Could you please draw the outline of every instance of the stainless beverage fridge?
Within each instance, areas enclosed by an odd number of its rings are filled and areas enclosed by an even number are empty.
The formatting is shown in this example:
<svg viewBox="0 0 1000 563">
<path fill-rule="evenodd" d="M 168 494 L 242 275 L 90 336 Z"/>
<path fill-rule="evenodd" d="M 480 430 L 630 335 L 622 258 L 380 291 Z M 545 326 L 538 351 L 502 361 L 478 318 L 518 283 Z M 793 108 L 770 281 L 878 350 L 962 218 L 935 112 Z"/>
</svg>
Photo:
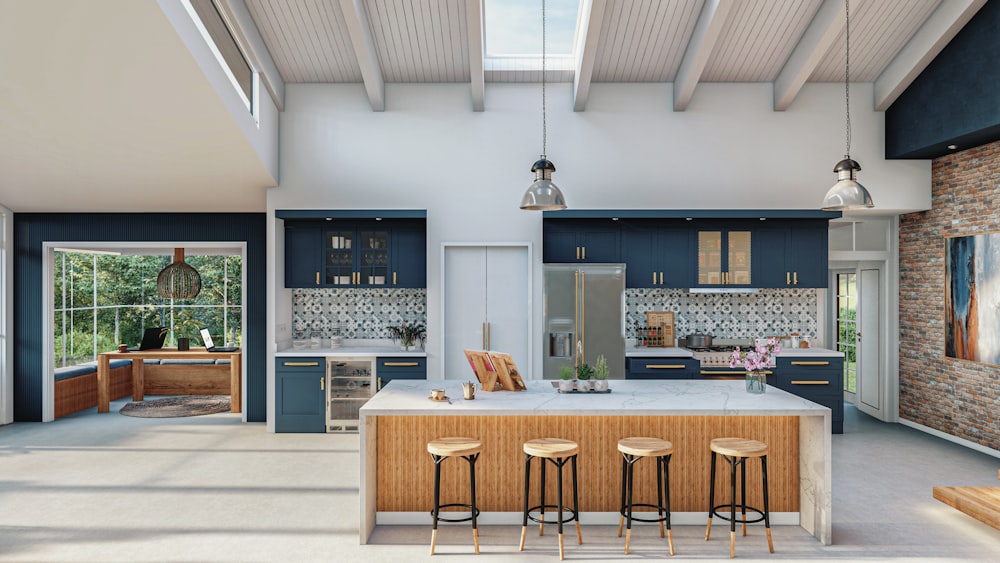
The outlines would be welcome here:
<svg viewBox="0 0 1000 563">
<path fill-rule="evenodd" d="M 625 264 L 545 264 L 544 269 L 544 296 L 543 304 L 545 317 L 543 375 L 544 379 L 558 379 L 560 366 L 580 363 L 595 364 L 598 356 L 603 354 L 608 362 L 610 379 L 625 379 Z"/>
</svg>

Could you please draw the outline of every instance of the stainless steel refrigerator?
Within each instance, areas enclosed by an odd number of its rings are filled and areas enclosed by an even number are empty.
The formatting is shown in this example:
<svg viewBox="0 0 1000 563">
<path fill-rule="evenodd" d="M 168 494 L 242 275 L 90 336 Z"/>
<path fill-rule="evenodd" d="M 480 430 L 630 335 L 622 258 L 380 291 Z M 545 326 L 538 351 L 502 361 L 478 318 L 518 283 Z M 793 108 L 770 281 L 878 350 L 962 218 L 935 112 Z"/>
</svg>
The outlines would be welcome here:
<svg viewBox="0 0 1000 563">
<path fill-rule="evenodd" d="M 545 264 L 544 269 L 544 290 L 543 305 L 545 317 L 543 375 L 544 379 L 558 379 L 560 366 L 575 366 L 579 361 L 594 366 L 599 355 L 604 355 L 609 365 L 609 379 L 625 379 L 625 264 Z"/>
</svg>

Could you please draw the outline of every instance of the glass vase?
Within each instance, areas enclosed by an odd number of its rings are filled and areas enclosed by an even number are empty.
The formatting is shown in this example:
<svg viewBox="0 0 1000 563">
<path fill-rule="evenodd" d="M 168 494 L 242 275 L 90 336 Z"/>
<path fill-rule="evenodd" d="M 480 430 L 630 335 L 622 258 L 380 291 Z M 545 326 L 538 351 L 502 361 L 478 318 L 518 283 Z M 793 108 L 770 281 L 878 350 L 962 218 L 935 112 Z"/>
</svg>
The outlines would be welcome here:
<svg viewBox="0 0 1000 563">
<path fill-rule="evenodd" d="M 754 394 L 761 394 L 765 392 L 766 388 L 766 375 L 758 371 L 748 371 L 746 374 L 746 392 Z"/>
</svg>

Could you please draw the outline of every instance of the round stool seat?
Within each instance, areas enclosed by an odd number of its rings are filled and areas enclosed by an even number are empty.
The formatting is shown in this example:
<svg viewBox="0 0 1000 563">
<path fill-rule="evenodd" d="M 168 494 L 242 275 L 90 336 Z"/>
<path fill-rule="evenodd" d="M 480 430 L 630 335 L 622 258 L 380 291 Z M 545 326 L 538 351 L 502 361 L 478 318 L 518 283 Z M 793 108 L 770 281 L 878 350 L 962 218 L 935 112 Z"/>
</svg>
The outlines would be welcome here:
<svg viewBox="0 0 1000 563">
<path fill-rule="evenodd" d="M 481 441 L 473 438 L 463 437 L 445 437 L 438 438 L 427 443 L 427 450 L 430 454 L 447 457 L 456 456 L 466 456 L 475 454 L 481 452 L 482 446 Z"/>
<path fill-rule="evenodd" d="M 628 437 L 618 441 L 617 449 L 620 453 L 642 457 L 658 457 L 673 454 L 673 446 L 670 441 L 648 437 Z"/>
<path fill-rule="evenodd" d="M 768 452 L 768 445 L 762 442 L 754 440 L 735 437 L 724 437 L 724 438 L 711 439 L 710 446 L 711 451 L 724 455 L 744 458 L 765 456 Z"/>
<path fill-rule="evenodd" d="M 524 453 L 535 457 L 544 458 L 562 458 L 577 455 L 579 452 L 579 447 L 577 443 L 569 440 L 554 438 L 530 439 L 523 444 L 523 449 Z"/>
</svg>

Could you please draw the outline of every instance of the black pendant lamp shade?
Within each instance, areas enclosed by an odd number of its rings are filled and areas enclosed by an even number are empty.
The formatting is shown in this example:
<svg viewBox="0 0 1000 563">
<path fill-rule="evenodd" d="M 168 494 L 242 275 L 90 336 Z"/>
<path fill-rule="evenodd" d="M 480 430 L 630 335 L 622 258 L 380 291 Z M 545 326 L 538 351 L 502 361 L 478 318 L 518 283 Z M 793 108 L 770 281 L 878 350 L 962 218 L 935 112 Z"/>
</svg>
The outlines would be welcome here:
<svg viewBox="0 0 1000 563">
<path fill-rule="evenodd" d="M 845 82 L 846 146 L 844 158 L 835 165 L 834 171 L 838 177 L 837 183 L 828 190 L 821 206 L 822 210 L 844 210 L 868 208 L 874 207 L 874 203 L 867 189 L 857 181 L 857 172 L 861 170 L 861 165 L 850 157 L 851 131 L 849 94 L 851 89 L 849 80 L 850 72 L 850 0 L 845 0 L 845 50 L 846 54 L 845 69 Z"/>
<path fill-rule="evenodd" d="M 157 288 L 159 295 L 165 298 L 180 299 L 188 299 L 196 297 L 200 293 L 201 287 L 200 275 L 195 268 L 184 262 L 184 248 L 175 248 L 174 255 L 174 262 L 162 270 L 157 276 Z"/>
</svg>

